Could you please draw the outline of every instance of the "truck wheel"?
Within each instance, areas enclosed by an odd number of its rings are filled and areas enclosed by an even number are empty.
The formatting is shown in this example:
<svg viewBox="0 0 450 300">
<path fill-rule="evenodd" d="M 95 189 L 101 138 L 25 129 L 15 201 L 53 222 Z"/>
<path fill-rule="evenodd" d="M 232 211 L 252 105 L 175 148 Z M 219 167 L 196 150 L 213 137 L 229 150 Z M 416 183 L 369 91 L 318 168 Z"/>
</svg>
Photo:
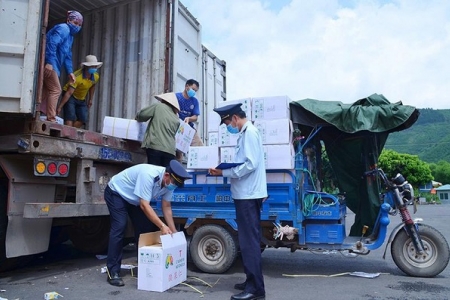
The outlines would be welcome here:
<svg viewBox="0 0 450 300">
<path fill-rule="evenodd" d="M 421 255 L 416 254 L 415 248 L 411 239 L 408 235 L 405 230 L 401 229 L 396 235 L 391 246 L 391 255 L 396 265 L 405 273 L 410 276 L 419 277 L 434 277 L 443 271 L 449 263 L 450 253 L 449 245 L 443 235 L 433 227 L 423 224 L 418 224 L 419 228 L 419 234 L 423 244 L 425 253 Z"/>
<path fill-rule="evenodd" d="M 73 244 L 75 248 L 83 252 L 88 253 L 97 254 L 106 253 L 108 247 L 110 226 L 109 216 L 104 217 L 97 217 L 93 218 L 79 219 L 75 220 L 74 224 L 68 228 L 68 233 L 69 237 Z"/>
<path fill-rule="evenodd" d="M 190 242 L 190 255 L 193 262 L 198 269 L 204 272 L 209 273 L 218 274 L 226 272 L 233 264 L 236 260 L 238 251 L 236 243 L 231 234 L 224 228 L 218 225 L 204 225 L 195 231 Z"/>
</svg>

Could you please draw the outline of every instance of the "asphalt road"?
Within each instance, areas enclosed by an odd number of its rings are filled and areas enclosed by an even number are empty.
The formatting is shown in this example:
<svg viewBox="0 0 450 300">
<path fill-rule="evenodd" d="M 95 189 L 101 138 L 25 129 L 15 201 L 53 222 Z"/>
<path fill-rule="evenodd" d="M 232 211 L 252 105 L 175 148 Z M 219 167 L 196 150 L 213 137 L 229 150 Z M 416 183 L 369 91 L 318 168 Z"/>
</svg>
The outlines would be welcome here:
<svg viewBox="0 0 450 300">
<path fill-rule="evenodd" d="M 450 267 L 446 268 L 441 274 L 434 278 L 415 278 L 406 276 L 395 265 L 388 249 L 386 259 L 382 258 L 384 248 L 373 251 L 368 255 L 353 258 L 345 257 L 339 253 L 319 254 L 303 251 L 291 252 L 287 249 L 268 249 L 262 253 L 266 291 L 266 299 L 362 299 L 366 300 L 379 299 L 450 299 Z M 199 272 L 189 264 L 187 285 L 178 285 L 163 293 L 151 292 L 137 290 L 137 278 L 133 277 L 129 271 L 124 270 L 125 287 L 113 287 L 106 282 L 106 275 L 101 273 L 101 269 L 105 264 L 105 260 L 100 260 L 93 256 L 78 252 L 69 245 L 62 245 L 44 254 L 26 267 L 13 271 L 0 274 L 0 299 L 44 299 L 44 293 L 55 291 L 63 296 L 62 300 L 81 299 L 171 299 L 175 300 L 188 299 L 229 299 L 231 295 L 240 292 L 233 289 L 235 283 L 243 281 L 242 266 L 240 260 L 225 274 L 207 274 Z M 436 228 L 450 241 L 450 205 L 421 205 L 417 214 L 412 217 L 422 217 L 425 223 Z M 374 279 L 351 276 L 347 272 L 382 273 Z M 123 264 L 138 264 L 132 252 L 127 252 Z M 399 222 L 399 217 L 392 217 L 389 229 Z M 352 221 L 354 215 L 348 214 L 347 221 Z"/>
</svg>

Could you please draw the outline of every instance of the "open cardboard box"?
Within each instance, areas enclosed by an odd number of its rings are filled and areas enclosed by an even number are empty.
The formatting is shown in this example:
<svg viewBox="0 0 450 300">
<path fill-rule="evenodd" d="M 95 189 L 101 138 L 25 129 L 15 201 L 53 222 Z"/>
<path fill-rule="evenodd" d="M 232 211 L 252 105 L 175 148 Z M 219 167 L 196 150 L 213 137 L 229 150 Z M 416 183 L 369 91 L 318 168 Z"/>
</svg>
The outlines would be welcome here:
<svg viewBox="0 0 450 300">
<path fill-rule="evenodd" d="M 139 239 L 138 248 L 138 289 L 150 291 L 163 292 L 172 287 L 186 280 L 187 276 L 187 246 L 185 236 L 183 232 L 177 232 L 172 235 L 163 235 L 159 232 L 141 234 Z"/>
</svg>

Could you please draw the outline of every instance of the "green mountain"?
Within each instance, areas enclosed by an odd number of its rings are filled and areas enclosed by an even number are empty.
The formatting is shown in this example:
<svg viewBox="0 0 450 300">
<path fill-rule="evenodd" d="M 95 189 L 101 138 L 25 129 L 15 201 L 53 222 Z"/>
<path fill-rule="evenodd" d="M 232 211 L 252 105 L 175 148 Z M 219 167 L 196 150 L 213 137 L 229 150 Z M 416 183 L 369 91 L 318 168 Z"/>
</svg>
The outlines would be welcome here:
<svg viewBox="0 0 450 300">
<path fill-rule="evenodd" d="M 437 110 L 431 109 L 419 109 L 420 115 L 416 123 L 408 129 L 400 132 L 395 132 L 389 135 L 388 139 L 385 146 L 386 149 L 391 149 L 397 152 L 416 155 L 422 160 L 428 163 L 436 163 L 441 160 L 450 161 L 450 109 Z"/>
</svg>

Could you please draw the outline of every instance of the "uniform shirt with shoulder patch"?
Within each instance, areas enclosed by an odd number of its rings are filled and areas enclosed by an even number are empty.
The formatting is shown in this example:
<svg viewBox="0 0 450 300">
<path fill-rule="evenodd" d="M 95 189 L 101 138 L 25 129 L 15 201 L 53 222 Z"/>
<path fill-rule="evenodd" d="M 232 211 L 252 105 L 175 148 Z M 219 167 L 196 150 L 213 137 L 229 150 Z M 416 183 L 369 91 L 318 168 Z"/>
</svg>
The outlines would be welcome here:
<svg viewBox="0 0 450 300">
<path fill-rule="evenodd" d="M 111 189 L 117 193 L 124 199 L 131 204 L 137 206 L 139 205 L 141 199 L 148 201 L 155 200 L 161 196 L 163 200 L 172 201 L 173 196 L 173 192 L 161 187 L 161 181 L 164 175 L 166 168 L 149 164 L 139 164 L 126 169 L 112 177 L 108 184 Z"/>
</svg>

